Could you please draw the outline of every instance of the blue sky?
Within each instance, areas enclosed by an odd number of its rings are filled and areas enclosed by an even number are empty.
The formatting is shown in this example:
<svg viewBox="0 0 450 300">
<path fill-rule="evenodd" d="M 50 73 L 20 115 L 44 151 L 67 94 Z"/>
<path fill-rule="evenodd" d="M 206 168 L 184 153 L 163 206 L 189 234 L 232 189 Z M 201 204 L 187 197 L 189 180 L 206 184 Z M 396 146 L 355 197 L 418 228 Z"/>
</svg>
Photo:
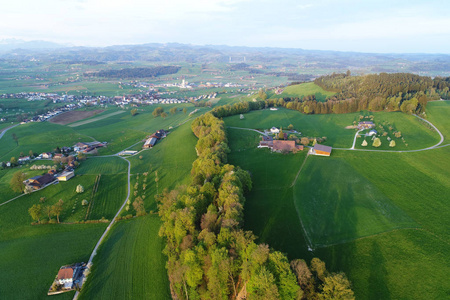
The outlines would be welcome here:
<svg viewBox="0 0 450 300">
<path fill-rule="evenodd" d="M 300 0 L 195 0 L 191 1 L 171 0 L 129 0 L 125 1 L 107 0 L 23 0 L 3 2 L 0 12 L 0 39 L 13 38 L 28 40 L 45 40 L 83 46 L 104 46 L 122 44 L 130 44 L 175 42 L 202 45 L 206 44 L 248 46 L 261 46 L 329 50 L 388 53 L 450 53 L 450 1 L 446 0 L 409 1 L 319 0 L 312 1 Z"/>
</svg>

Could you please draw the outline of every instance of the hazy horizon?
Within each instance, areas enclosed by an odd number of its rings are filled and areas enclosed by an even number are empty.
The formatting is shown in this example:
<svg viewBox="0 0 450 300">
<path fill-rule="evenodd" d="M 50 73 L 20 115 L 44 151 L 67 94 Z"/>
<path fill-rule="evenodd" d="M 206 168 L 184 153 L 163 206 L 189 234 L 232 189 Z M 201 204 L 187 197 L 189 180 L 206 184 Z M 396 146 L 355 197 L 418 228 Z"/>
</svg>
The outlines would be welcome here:
<svg viewBox="0 0 450 300">
<path fill-rule="evenodd" d="M 370 53 L 450 53 L 450 17 L 443 16 L 443 12 L 450 10 L 450 3 L 438 0 L 430 1 L 367 1 L 346 0 L 340 1 L 323 0 L 319 1 L 304 1 L 282 0 L 275 4 L 270 1 L 242 0 L 221 0 L 199 1 L 166 0 L 162 3 L 154 3 L 140 0 L 120 1 L 92 0 L 70 0 L 64 1 L 50 0 L 43 2 L 26 0 L 19 2 L 6 2 L 0 12 L 1 39 L 14 38 L 26 40 L 42 40 L 77 46 L 102 47 L 116 45 L 126 45 L 152 43 L 177 43 L 199 45 L 220 45 L 258 47 L 297 48 L 309 50 L 321 50 L 363 52 Z"/>
</svg>

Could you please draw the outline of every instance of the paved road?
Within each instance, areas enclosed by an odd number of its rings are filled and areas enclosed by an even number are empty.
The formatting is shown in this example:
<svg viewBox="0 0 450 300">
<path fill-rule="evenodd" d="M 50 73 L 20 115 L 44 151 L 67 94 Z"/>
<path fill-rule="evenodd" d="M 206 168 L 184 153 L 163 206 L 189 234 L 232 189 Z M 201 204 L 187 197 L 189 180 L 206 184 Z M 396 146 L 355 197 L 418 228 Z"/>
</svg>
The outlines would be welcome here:
<svg viewBox="0 0 450 300">
<path fill-rule="evenodd" d="M 358 130 L 355 134 L 353 143 L 351 148 L 349 149 L 353 149 L 351 150 L 355 149 L 355 147 L 357 136 L 361 131 L 366 130 L 364 129 L 360 129 L 362 130 Z"/>
<path fill-rule="evenodd" d="M 16 124 L 16 125 L 11 126 L 5 129 L 1 132 L 0 133 L 0 139 L 2 138 L 7 131 L 19 125 L 20 124 Z"/>
<path fill-rule="evenodd" d="M 120 157 L 129 163 L 128 164 L 128 189 L 127 196 L 125 200 L 108 226 L 98 241 L 95 247 L 92 252 L 87 264 L 87 265 L 90 269 L 92 266 L 92 262 L 94 258 L 97 253 L 98 248 L 103 241 L 109 231 L 112 227 L 116 221 L 116 219 L 119 215 L 122 210 L 125 206 L 130 196 L 130 178 L 131 174 L 130 172 L 131 168 L 131 164 L 126 158 Z M 79 292 L 77 291 L 74 296 L 73 300 L 77 300 L 79 296 Z M 86 279 L 84 280 L 87 280 L 87 276 Z"/>
</svg>

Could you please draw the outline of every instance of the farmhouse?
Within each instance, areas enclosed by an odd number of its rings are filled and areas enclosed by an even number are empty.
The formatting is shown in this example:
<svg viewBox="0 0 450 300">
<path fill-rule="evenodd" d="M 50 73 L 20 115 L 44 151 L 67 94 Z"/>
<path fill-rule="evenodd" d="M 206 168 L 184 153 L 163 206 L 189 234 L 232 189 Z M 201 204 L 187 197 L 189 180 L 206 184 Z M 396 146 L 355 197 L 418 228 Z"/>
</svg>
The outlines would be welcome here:
<svg viewBox="0 0 450 300">
<path fill-rule="evenodd" d="M 26 157 L 19 157 L 18 161 L 19 163 L 23 163 L 27 161 L 30 161 L 30 157 L 28 156 L 24 156 Z"/>
<path fill-rule="evenodd" d="M 291 140 L 273 140 L 272 137 L 263 136 L 263 140 L 259 142 L 258 148 L 268 148 L 272 150 L 272 151 L 281 152 L 292 152 L 304 150 L 302 145 L 296 145 L 295 141 Z"/>
<path fill-rule="evenodd" d="M 373 136 L 377 134 L 377 130 L 373 129 L 372 130 L 371 129 L 367 135 L 369 136 Z"/>
<path fill-rule="evenodd" d="M 73 176 L 74 178 L 74 171 L 65 171 L 61 173 L 57 176 L 57 179 L 60 181 L 67 181 L 71 179 Z"/>
<path fill-rule="evenodd" d="M 44 174 L 46 175 L 39 176 L 35 176 L 23 182 L 28 187 L 33 188 L 31 189 L 37 190 L 54 181 L 55 179 L 53 175 L 51 174 Z"/>
<path fill-rule="evenodd" d="M 156 144 L 157 138 L 153 137 L 149 137 L 151 138 L 147 139 L 143 146 L 143 148 L 151 148 Z"/>
<path fill-rule="evenodd" d="M 371 121 L 363 121 L 358 123 L 358 128 L 361 129 L 369 129 L 375 127 L 375 124 Z"/>
<path fill-rule="evenodd" d="M 61 267 L 61 268 L 58 273 L 57 277 L 57 281 L 59 284 L 64 286 L 64 289 L 71 289 L 73 284 L 74 270 L 72 267 Z"/>
<path fill-rule="evenodd" d="M 318 144 L 315 144 L 313 148 L 310 149 L 310 154 L 324 156 L 329 156 L 331 155 L 332 147 Z"/>
<path fill-rule="evenodd" d="M 49 152 L 45 152 L 40 155 L 43 159 L 51 159 L 53 155 L 51 155 L 53 154 Z"/>
<path fill-rule="evenodd" d="M 280 131 L 278 128 L 274 127 L 273 126 L 270 130 L 270 132 L 274 134 L 278 134 Z"/>
<path fill-rule="evenodd" d="M 79 142 L 73 146 L 75 152 L 85 152 L 83 153 L 89 152 L 97 148 L 106 146 L 105 145 L 105 144 L 104 144 L 97 141 L 93 142 Z"/>
</svg>

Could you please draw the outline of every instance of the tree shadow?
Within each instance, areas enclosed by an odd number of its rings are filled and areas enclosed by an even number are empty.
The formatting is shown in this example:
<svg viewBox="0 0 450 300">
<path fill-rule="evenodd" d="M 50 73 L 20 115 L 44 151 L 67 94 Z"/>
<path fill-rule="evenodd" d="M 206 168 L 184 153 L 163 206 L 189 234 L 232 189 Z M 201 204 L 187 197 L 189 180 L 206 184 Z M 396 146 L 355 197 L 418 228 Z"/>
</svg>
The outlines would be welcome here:
<svg viewBox="0 0 450 300">
<path fill-rule="evenodd" d="M 385 259 L 377 242 L 373 240 L 370 253 L 371 260 L 370 265 L 370 274 L 368 279 L 369 285 L 368 285 L 370 293 L 368 298 L 373 300 L 377 299 L 390 300 L 391 298 L 389 289 L 387 285 L 387 271 L 385 265 L 386 260 Z"/>
</svg>

